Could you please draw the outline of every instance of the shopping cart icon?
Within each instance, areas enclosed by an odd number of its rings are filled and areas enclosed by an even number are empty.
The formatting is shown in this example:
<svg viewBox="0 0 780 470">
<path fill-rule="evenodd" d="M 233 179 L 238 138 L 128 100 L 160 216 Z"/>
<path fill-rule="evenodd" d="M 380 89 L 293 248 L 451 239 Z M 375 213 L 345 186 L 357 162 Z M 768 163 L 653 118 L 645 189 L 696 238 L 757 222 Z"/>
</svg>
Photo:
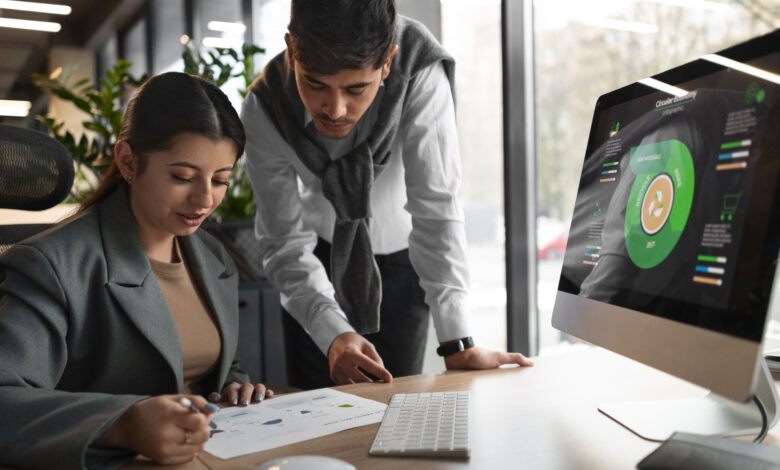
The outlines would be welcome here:
<svg viewBox="0 0 780 470">
<path fill-rule="evenodd" d="M 742 192 L 732 194 L 728 194 L 724 195 L 723 202 L 723 209 L 720 215 L 720 220 L 722 221 L 726 220 L 731 221 L 733 217 L 733 215 L 736 211 Z"/>
</svg>

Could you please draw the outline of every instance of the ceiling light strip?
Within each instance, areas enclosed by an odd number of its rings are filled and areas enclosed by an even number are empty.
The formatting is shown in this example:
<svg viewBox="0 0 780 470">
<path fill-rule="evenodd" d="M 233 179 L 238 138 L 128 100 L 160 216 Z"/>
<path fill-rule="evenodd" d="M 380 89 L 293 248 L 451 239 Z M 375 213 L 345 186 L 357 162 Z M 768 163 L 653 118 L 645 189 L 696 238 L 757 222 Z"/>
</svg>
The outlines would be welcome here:
<svg viewBox="0 0 780 470">
<path fill-rule="evenodd" d="M 69 15 L 71 12 L 71 7 L 66 5 L 32 2 L 13 0 L 0 0 L 0 9 L 6 9 L 31 12 L 64 15 Z"/>
<path fill-rule="evenodd" d="M 25 117 L 28 115 L 31 108 L 31 101 L 4 100 L 0 100 L 0 116 L 19 117 Z"/>
<path fill-rule="evenodd" d="M 213 21 L 209 21 L 207 24 L 207 28 L 212 31 L 224 32 L 229 33 L 242 33 L 246 32 L 247 27 L 242 23 L 233 22 Z"/>
<path fill-rule="evenodd" d="M 0 18 L 0 27 L 37 31 L 54 32 L 60 31 L 61 27 L 59 23 L 40 21 L 25 20 L 6 18 Z"/>
<path fill-rule="evenodd" d="M 207 47 L 220 48 L 240 48 L 244 42 L 239 39 L 234 39 L 219 37 L 204 37 L 202 40 L 202 45 Z"/>
</svg>

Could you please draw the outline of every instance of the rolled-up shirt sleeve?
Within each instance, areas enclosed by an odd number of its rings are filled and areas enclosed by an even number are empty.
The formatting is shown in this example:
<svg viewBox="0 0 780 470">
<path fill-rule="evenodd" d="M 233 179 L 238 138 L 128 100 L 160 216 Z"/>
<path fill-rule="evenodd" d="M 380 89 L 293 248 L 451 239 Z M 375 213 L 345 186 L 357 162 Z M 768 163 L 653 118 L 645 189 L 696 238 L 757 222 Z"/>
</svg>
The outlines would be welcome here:
<svg viewBox="0 0 780 470">
<path fill-rule="evenodd" d="M 468 336 L 471 330 L 467 304 L 468 292 L 468 262 L 463 211 L 457 199 L 461 178 L 460 159 L 453 96 L 442 64 L 436 64 L 418 73 L 410 85 L 409 94 L 402 120 L 403 157 L 407 195 L 406 210 L 412 215 L 412 228 L 409 240 L 410 260 L 421 281 L 426 303 L 430 308 L 439 342 Z"/>
<path fill-rule="evenodd" d="M 317 233 L 303 224 L 303 208 L 298 187 L 298 176 L 288 157 L 293 151 L 275 127 L 256 96 L 250 92 L 242 105 L 241 117 L 246 129 L 247 138 L 245 150 L 247 171 L 252 184 L 256 206 L 255 227 L 261 250 L 261 263 L 270 282 L 280 292 L 282 306 L 293 316 L 312 338 L 321 351 L 326 355 L 333 340 L 340 334 L 354 330 L 347 321 L 345 315 L 335 300 L 333 287 L 322 264 L 312 252 L 317 242 Z"/>
</svg>

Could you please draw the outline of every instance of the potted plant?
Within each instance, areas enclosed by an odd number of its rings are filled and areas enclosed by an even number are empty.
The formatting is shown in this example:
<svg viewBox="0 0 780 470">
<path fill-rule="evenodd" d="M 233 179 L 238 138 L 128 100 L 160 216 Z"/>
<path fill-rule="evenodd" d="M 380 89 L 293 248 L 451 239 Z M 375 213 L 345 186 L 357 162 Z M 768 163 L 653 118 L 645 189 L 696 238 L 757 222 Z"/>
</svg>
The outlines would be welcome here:
<svg viewBox="0 0 780 470">
<path fill-rule="evenodd" d="M 85 79 L 69 85 L 70 72 L 59 68 L 52 75 L 34 74 L 32 79 L 36 85 L 58 97 L 73 104 L 87 115 L 83 127 L 93 132 L 92 136 L 83 135 L 78 139 L 58 121 L 52 117 L 42 116 L 37 117 L 50 131 L 57 140 L 64 144 L 73 157 L 76 173 L 75 182 L 67 202 L 80 203 L 96 188 L 113 157 L 113 148 L 120 129 L 124 102 L 128 93 L 142 84 L 147 77 L 134 78 L 129 75 L 130 63 L 121 59 L 100 79 L 100 88 Z M 238 266 L 242 280 L 252 281 L 264 278 L 259 265 L 259 257 L 252 221 L 255 209 L 251 187 L 242 161 L 238 162 L 231 175 L 229 188 L 222 203 L 204 224 L 204 228 L 222 241 L 231 253 Z M 256 77 L 254 55 L 265 52 L 261 47 L 245 44 L 240 49 L 218 48 L 203 53 L 190 43 L 183 52 L 184 71 L 211 81 L 221 87 L 232 78 L 243 78 L 243 88 L 238 89 L 242 97 L 246 95 L 248 87 Z"/>
<path fill-rule="evenodd" d="M 50 130 L 53 136 L 65 146 L 73 158 L 76 172 L 73 187 L 66 203 L 81 203 L 97 186 L 113 157 L 113 149 L 119 130 L 123 113 L 121 101 L 124 92 L 130 87 L 138 87 L 146 78 L 135 79 L 128 74 L 131 64 L 120 59 L 116 65 L 107 71 L 99 89 L 86 78 L 72 85 L 68 84 L 72 70 L 60 68 L 56 69 L 51 75 L 33 74 L 33 83 L 63 100 L 71 103 L 88 115 L 81 125 L 94 133 L 91 138 L 84 134 L 78 139 L 68 130 L 64 128 L 64 123 L 47 116 L 36 116 Z"/>
</svg>

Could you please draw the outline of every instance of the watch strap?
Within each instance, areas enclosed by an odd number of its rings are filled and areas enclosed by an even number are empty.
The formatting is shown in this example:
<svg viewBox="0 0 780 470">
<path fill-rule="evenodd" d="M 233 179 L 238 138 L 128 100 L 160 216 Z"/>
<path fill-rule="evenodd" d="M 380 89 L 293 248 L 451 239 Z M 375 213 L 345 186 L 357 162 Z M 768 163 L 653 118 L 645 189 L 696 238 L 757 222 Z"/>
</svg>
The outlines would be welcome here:
<svg viewBox="0 0 780 470">
<path fill-rule="evenodd" d="M 473 338 L 471 336 L 467 337 L 461 338 L 449 343 L 439 346 L 436 351 L 439 356 L 444 357 L 451 355 L 470 348 L 474 347 L 474 343 Z"/>
</svg>

